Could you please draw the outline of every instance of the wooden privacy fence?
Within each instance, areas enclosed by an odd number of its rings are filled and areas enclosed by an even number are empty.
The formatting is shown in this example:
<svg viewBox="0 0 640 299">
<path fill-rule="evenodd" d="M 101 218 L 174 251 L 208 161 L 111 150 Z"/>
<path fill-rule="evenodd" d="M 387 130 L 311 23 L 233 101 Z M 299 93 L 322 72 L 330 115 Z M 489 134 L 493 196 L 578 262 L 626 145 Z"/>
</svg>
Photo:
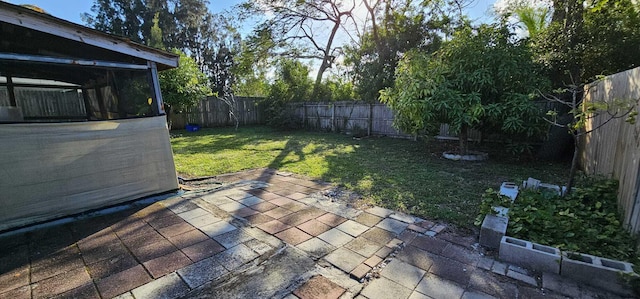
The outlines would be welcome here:
<svg viewBox="0 0 640 299">
<path fill-rule="evenodd" d="M 197 105 L 182 112 L 172 111 L 171 115 L 172 129 L 184 129 L 187 123 L 197 124 L 203 127 L 211 127 L 230 126 L 235 125 L 235 121 L 229 113 L 230 109 L 229 105 L 222 100 L 216 97 L 208 97 L 200 101 Z M 263 98 L 245 97 L 236 97 L 234 113 L 238 120 L 240 125 L 264 124 L 264 107 L 260 102 Z"/>
<path fill-rule="evenodd" d="M 16 98 L 17 106 L 21 108 L 22 113 L 25 119 L 47 119 L 62 120 L 85 119 L 86 115 L 85 104 L 81 93 L 76 87 L 62 88 L 36 88 L 32 87 L 26 88 L 17 86 L 14 90 Z M 8 93 L 0 87 L 0 106 L 10 106 Z"/>
<path fill-rule="evenodd" d="M 384 135 L 396 137 L 412 137 L 393 128 L 392 124 L 394 119 L 394 112 L 384 104 L 376 103 L 348 102 L 310 102 L 308 103 L 298 103 L 292 104 L 295 116 L 302 120 L 305 128 L 322 131 L 343 132 L 362 135 Z"/>
<path fill-rule="evenodd" d="M 580 154 L 581 163 L 585 171 L 590 174 L 602 174 L 619 180 L 620 184 L 618 192 L 618 205 L 622 213 L 625 226 L 635 233 L 640 232 L 640 121 L 633 125 L 625 122 L 624 118 L 612 120 L 593 132 L 584 136 L 581 142 L 582 146 Z M 610 102 L 616 99 L 622 99 L 635 100 L 640 106 L 640 67 L 609 76 L 600 81 L 593 83 L 585 88 L 585 101 L 599 101 Z M 587 121 L 587 130 L 599 126 L 608 119 L 606 114 Z"/>
<path fill-rule="evenodd" d="M 322 131 L 342 132 L 359 135 L 379 135 L 404 138 L 412 138 L 413 136 L 402 132 L 393 127 L 393 123 L 395 116 L 393 110 L 384 104 L 378 103 L 369 103 L 349 101 L 347 102 L 317 102 L 299 103 L 291 104 L 294 110 L 294 115 L 302 120 L 305 128 Z M 439 133 L 437 137 L 440 139 L 457 139 L 457 135 L 450 131 L 449 125 L 445 124 L 441 124 Z M 480 132 L 471 129 L 469 136 L 470 140 L 479 140 L 481 136 Z"/>
</svg>

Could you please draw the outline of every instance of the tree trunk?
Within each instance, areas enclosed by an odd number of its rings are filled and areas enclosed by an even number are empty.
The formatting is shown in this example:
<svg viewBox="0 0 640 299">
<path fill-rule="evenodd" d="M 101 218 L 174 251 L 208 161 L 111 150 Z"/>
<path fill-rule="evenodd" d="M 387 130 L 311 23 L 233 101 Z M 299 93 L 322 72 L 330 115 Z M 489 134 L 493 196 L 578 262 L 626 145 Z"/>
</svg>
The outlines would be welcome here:
<svg viewBox="0 0 640 299">
<path fill-rule="evenodd" d="M 464 124 L 463 124 L 460 131 L 459 136 L 459 147 L 460 155 L 466 155 L 468 151 L 468 125 Z"/>
<path fill-rule="evenodd" d="M 332 44 L 336 34 L 339 28 L 340 28 L 342 13 L 337 16 L 337 17 L 334 23 L 331 33 L 324 50 L 324 55 L 323 60 L 318 70 L 315 83 L 314 85 L 312 99 L 316 101 L 322 100 L 317 98 L 322 80 L 323 74 L 326 70 L 326 69 L 330 67 L 333 62 L 333 58 L 331 54 Z"/>
<path fill-rule="evenodd" d="M 566 186 L 567 189 L 563 196 L 571 193 L 571 189 L 572 189 L 574 183 L 574 179 L 577 169 L 578 165 L 579 147 L 579 137 L 577 134 L 573 134 L 574 144 L 574 149 L 570 170 L 569 179 Z"/>
</svg>

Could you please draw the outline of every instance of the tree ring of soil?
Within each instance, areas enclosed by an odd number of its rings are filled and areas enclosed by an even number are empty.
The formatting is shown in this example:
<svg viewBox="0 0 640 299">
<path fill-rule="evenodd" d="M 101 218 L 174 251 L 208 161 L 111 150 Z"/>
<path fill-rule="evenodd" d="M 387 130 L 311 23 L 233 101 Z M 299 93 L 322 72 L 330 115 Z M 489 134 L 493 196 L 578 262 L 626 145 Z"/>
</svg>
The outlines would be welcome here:
<svg viewBox="0 0 640 299">
<path fill-rule="evenodd" d="M 488 159 L 488 153 L 475 151 L 468 151 L 466 155 L 461 155 L 457 153 L 453 152 L 444 152 L 442 156 L 446 159 L 457 161 L 483 161 Z"/>
</svg>

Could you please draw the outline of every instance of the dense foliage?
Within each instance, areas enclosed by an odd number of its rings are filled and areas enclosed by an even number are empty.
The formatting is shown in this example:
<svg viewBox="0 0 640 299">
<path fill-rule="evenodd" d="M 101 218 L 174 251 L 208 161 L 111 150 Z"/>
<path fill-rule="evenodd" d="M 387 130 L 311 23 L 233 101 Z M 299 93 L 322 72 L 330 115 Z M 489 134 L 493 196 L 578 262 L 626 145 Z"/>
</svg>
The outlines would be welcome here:
<svg viewBox="0 0 640 299">
<path fill-rule="evenodd" d="M 299 102 L 308 101 L 311 95 L 313 84 L 309 78 L 309 68 L 296 60 L 282 59 L 279 63 L 275 80 L 270 86 L 268 95 L 264 102 L 267 106 L 266 110 L 267 116 L 267 124 L 282 129 L 288 129 L 297 128 L 301 125 L 299 120 L 293 117 L 291 107 L 287 105 L 294 102 Z"/>
<path fill-rule="evenodd" d="M 413 49 L 420 49 L 427 52 L 432 52 L 438 48 L 442 39 L 442 29 L 451 23 L 451 19 L 434 9 L 428 9 L 411 1 L 399 1 L 395 3 L 390 2 L 371 1 L 376 5 L 380 5 L 385 7 L 370 7 L 369 16 L 372 20 L 371 29 L 364 32 L 358 42 L 346 47 L 345 56 L 346 63 L 351 67 L 351 71 L 356 87 L 357 95 L 360 100 L 374 102 L 378 100 L 380 90 L 393 85 L 396 68 L 401 57 L 407 52 Z"/>
<path fill-rule="evenodd" d="M 174 111 L 179 111 L 197 104 L 201 99 L 211 94 L 211 89 L 206 85 L 207 77 L 198 68 L 195 61 L 180 51 L 174 49 L 174 53 L 180 55 L 179 67 L 172 69 L 163 71 L 159 73 L 160 84 L 164 102 L 170 105 Z"/>
<path fill-rule="evenodd" d="M 381 91 L 381 101 L 387 104 L 396 111 L 395 125 L 403 131 L 414 134 L 435 129 L 441 123 L 449 123 L 450 127 L 461 136 L 461 152 L 466 152 L 466 138 L 469 127 L 487 131 L 497 131 L 508 134 L 532 137 L 541 132 L 540 110 L 533 102 L 534 93 L 540 89 L 544 89 L 547 83 L 538 73 L 538 68 L 532 61 L 530 53 L 526 44 L 513 39 L 505 26 L 495 25 L 482 25 L 476 29 L 466 26 L 456 31 L 451 41 L 443 44 L 440 50 L 432 54 L 419 51 L 411 51 L 401 60 L 396 73 L 396 81 L 394 87 Z"/>
<path fill-rule="evenodd" d="M 560 248 L 564 250 L 589 254 L 637 263 L 637 256 L 635 252 L 635 238 L 621 226 L 617 205 L 617 195 L 618 183 L 614 180 L 589 177 L 582 180 L 574 192 L 564 197 L 560 197 L 557 192 L 545 191 L 521 190 L 514 203 L 490 189 L 485 193 L 481 207 L 482 216 L 490 211 L 490 207 L 499 205 L 510 207 L 509 216 L 509 223 L 507 235 L 546 245 Z"/>
<path fill-rule="evenodd" d="M 547 74 L 556 87 L 565 87 L 571 84 L 579 84 L 593 81 L 599 76 L 612 74 L 638 66 L 640 62 L 640 6 L 632 0 L 597 0 L 584 2 L 576 0 L 555 0 L 553 4 L 553 16 L 549 26 L 539 32 L 531 41 L 534 51 L 536 60 L 544 64 L 547 69 Z"/>
</svg>

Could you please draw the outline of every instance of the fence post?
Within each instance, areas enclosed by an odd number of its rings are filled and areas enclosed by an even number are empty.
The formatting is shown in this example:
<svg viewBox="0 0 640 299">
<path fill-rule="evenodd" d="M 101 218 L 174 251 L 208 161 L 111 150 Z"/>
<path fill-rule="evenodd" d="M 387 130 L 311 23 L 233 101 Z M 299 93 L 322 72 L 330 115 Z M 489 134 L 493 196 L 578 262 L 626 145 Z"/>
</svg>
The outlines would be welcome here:
<svg viewBox="0 0 640 299">
<path fill-rule="evenodd" d="M 372 122 L 373 116 L 373 106 L 370 102 L 369 104 L 369 108 L 368 123 L 368 136 L 371 136 L 372 132 L 372 126 L 373 120 Z"/>
<path fill-rule="evenodd" d="M 336 106 L 334 102 L 332 105 L 332 122 L 331 124 L 332 128 L 332 132 L 336 132 L 335 122 L 335 118 Z"/>
<path fill-rule="evenodd" d="M 306 101 L 302 103 L 303 107 L 302 106 L 303 110 L 303 117 L 302 115 L 303 121 L 303 125 L 302 123 L 303 128 L 306 128 L 307 109 Z"/>
</svg>

